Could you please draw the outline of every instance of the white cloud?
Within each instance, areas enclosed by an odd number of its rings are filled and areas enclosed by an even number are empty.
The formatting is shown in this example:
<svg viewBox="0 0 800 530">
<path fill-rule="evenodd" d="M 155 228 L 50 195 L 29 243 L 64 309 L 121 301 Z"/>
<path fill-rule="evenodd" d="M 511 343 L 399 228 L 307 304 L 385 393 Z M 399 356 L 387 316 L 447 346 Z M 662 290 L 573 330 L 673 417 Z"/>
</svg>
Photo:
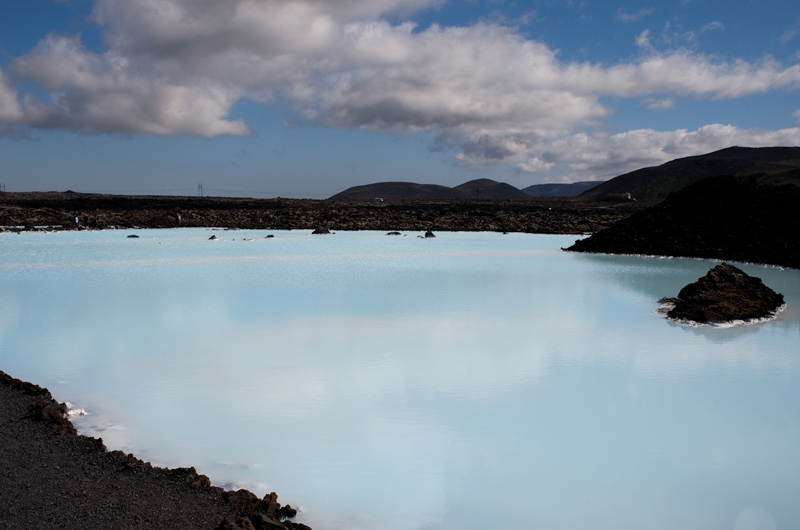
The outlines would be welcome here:
<svg viewBox="0 0 800 530">
<path fill-rule="evenodd" d="M 638 12 L 634 13 L 627 13 L 623 11 L 621 6 L 617 12 L 616 18 L 621 21 L 625 23 L 631 23 L 636 22 L 640 20 L 650 14 L 655 10 L 651 8 L 641 8 Z"/>
<path fill-rule="evenodd" d="M 667 110 L 671 109 L 675 107 L 675 100 L 672 98 L 667 98 L 663 99 L 650 100 L 648 103 L 648 108 L 652 110 L 660 111 Z"/>
<path fill-rule="evenodd" d="M 583 80 L 595 93 L 623 97 L 633 97 L 665 92 L 681 96 L 708 96 L 719 99 L 740 97 L 782 88 L 797 89 L 800 85 L 800 64 L 784 68 L 773 59 L 767 58 L 756 64 L 741 60 L 730 63 L 722 61 L 714 61 L 706 57 L 684 51 L 678 51 L 664 55 L 652 55 L 637 63 L 625 64 L 605 69 L 594 67 L 582 67 Z"/>
<path fill-rule="evenodd" d="M 100 55 L 87 51 L 76 38 L 51 35 L 39 43 L 31 53 L 16 60 L 12 66 L 17 75 L 28 78 L 51 91 L 51 102 L 41 102 L 29 95 L 24 101 L 26 119 L 30 125 L 42 128 L 67 128 L 85 134 L 109 133 L 142 133 L 156 135 L 197 135 L 208 136 L 249 134 L 251 129 L 241 120 L 229 121 L 224 118 L 231 107 L 243 94 L 243 90 L 233 87 L 228 89 L 223 85 L 188 79 L 183 83 L 176 83 L 158 76 L 157 71 L 141 75 L 127 58 L 113 51 Z"/>
<path fill-rule="evenodd" d="M 785 45 L 789 43 L 800 31 L 800 21 L 796 23 L 795 22 L 794 26 L 784 31 L 780 38 L 780 42 Z"/>
<path fill-rule="evenodd" d="M 702 154 L 733 146 L 756 147 L 781 146 L 800 146 L 800 128 L 791 128 L 775 131 L 768 131 L 757 129 L 742 129 L 729 125 L 711 124 L 692 131 L 683 129 L 672 131 L 658 131 L 650 129 L 635 130 L 613 135 L 596 134 L 592 135 L 581 133 L 547 142 L 540 142 L 526 154 L 530 160 L 549 160 L 572 181 L 605 179 L 644 167 L 659 165 L 673 159 Z M 522 159 L 518 167 L 524 171 L 528 159 Z"/>
<path fill-rule="evenodd" d="M 637 46 L 642 49 L 651 49 L 652 47 L 650 43 L 650 33 L 648 29 L 645 29 L 636 37 L 635 42 Z"/>
<path fill-rule="evenodd" d="M 701 33 L 704 33 L 708 31 L 715 30 L 720 30 L 724 31 L 725 27 L 723 23 L 718 21 L 715 21 L 704 25 L 701 29 Z"/>
<path fill-rule="evenodd" d="M 454 150 L 461 164 L 511 163 L 523 171 L 554 171 L 563 166 L 584 174 L 602 174 L 605 167 L 628 167 L 635 160 L 661 160 L 675 144 L 668 133 L 633 131 L 620 138 L 576 133 L 600 128 L 612 111 L 607 98 L 642 98 L 655 111 L 674 107 L 676 97 L 731 98 L 773 90 L 800 88 L 800 65 L 784 66 L 773 60 L 728 62 L 682 50 L 659 54 L 651 46 L 647 29 L 636 40 L 644 56 L 612 65 L 560 61 L 556 51 L 503 25 L 484 23 L 466 27 L 429 27 L 421 31 L 412 23 L 392 24 L 381 17 L 386 14 L 402 14 L 440 4 L 441 0 L 227 0 L 97 0 L 92 17 L 102 28 L 110 50 L 101 54 L 88 51 L 75 36 L 52 35 L 42 40 L 34 50 L 12 62 L 10 72 L 51 92 L 47 101 L 27 93 L 22 106 L 9 104 L 5 112 L 31 127 L 67 129 L 88 134 L 105 133 L 214 136 L 251 134 L 245 121 L 229 117 L 234 104 L 245 97 L 268 105 L 277 100 L 291 103 L 298 116 L 322 126 L 398 133 L 430 133 L 436 148 Z M 15 89 L 0 76 L 0 101 L 19 102 Z M 588 152 L 581 159 L 560 152 L 559 145 L 612 151 Z M 635 156 L 615 144 L 631 145 L 634 139 L 651 147 Z M 646 9 L 633 16 L 619 11 L 620 18 L 647 15 Z"/>
<path fill-rule="evenodd" d="M 23 117 L 23 113 L 19 104 L 17 91 L 11 84 L 2 70 L 0 68 L 0 133 L 4 124 L 12 124 L 20 121 Z"/>
<path fill-rule="evenodd" d="M 793 117 L 800 123 L 800 108 L 793 113 Z"/>
</svg>

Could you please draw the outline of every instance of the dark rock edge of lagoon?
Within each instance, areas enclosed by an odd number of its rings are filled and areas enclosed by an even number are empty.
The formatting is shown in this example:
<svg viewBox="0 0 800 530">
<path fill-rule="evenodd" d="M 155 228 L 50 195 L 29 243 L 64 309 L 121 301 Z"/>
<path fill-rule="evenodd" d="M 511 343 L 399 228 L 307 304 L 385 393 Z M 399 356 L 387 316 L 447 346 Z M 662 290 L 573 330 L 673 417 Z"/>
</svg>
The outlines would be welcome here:
<svg viewBox="0 0 800 530">
<path fill-rule="evenodd" d="M 13 378 L 0 370 L 0 512 L 0 526 L 7 530 L 26 530 L 36 528 L 58 528 L 63 530 L 148 529 L 225 530 L 244 529 L 265 530 L 310 530 L 308 526 L 284 519 L 297 513 L 289 506 L 281 507 L 274 492 L 261 499 L 247 490 L 227 491 L 211 485 L 208 477 L 198 474 L 194 468 L 161 469 L 121 451 L 108 451 L 100 439 L 79 435 L 67 417 L 65 405 L 55 401 L 47 389 Z"/>
<path fill-rule="evenodd" d="M 743 181 L 729 176 L 720 176 L 706 179 L 673 193 L 661 203 L 633 214 L 612 226 L 574 244 L 565 250 L 578 252 L 688 257 L 770 265 L 800 269 L 800 188 L 792 185 L 772 186 Z"/>
</svg>

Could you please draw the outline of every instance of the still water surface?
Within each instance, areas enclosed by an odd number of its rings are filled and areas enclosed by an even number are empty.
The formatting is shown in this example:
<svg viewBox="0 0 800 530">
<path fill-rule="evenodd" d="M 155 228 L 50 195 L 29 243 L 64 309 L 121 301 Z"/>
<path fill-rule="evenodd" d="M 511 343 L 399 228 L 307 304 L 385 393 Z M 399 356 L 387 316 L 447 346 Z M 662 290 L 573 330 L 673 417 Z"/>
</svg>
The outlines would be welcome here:
<svg viewBox="0 0 800 530">
<path fill-rule="evenodd" d="M 440 232 L 435 241 L 365 232 L 312 237 L 308 232 L 234 232 L 182 229 L 172 230 L 119 231 L 0 235 L 0 370 L 48 387 L 56 398 L 86 409 L 89 415 L 74 422 L 82 433 L 102 437 L 106 445 L 167 467 L 194 466 L 218 485 L 279 493 L 281 502 L 302 507 L 297 520 L 320 530 L 467 530 L 493 528 L 653 530 L 768 530 L 798 527 L 800 512 L 800 271 L 738 264 L 787 298 L 788 306 L 774 321 L 726 328 L 678 326 L 655 314 L 659 297 L 672 295 L 716 264 L 712 261 L 583 255 L 560 252 L 575 236 Z"/>
</svg>

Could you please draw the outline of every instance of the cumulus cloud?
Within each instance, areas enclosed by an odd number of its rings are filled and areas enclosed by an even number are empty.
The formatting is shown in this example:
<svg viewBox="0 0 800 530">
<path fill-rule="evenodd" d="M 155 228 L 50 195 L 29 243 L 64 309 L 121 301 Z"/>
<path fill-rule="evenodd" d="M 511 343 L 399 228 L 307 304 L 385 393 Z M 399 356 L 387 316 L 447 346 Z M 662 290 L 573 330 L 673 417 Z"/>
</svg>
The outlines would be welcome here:
<svg viewBox="0 0 800 530">
<path fill-rule="evenodd" d="M 68 128 L 81 133 L 142 133 L 156 135 L 193 135 L 214 136 L 227 134 L 246 135 L 251 129 L 241 120 L 227 121 L 225 117 L 231 107 L 244 93 L 240 88 L 229 88 L 217 83 L 192 82 L 178 83 L 150 71 L 143 75 L 126 57 L 113 50 L 101 55 L 86 51 L 77 38 L 52 35 L 39 43 L 32 52 L 16 60 L 11 67 L 15 74 L 29 79 L 50 91 L 51 102 L 42 102 L 28 95 L 24 101 L 28 124 L 44 129 Z"/>
<path fill-rule="evenodd" d="M 651 47 L 647 30 L 636 39 L 643 56 L 613 65 L 561 61 L 555 50 L 504 25 L 487 22 L 465 27 L 431 26 L 422 30 L 410 22 L 391 24 L 384 16 L 399 16 L 442 3 L 437 0 L 97 0 L 91 17 L 102 28 L 108 51 L 99 54 L 86 49 L 77 36 L 51 35 L 10 65 L 10 73 L 50 92 L 47 100 L 28 93 L 21 98 L 0 71 L 0 104 L 9 100 L 0 117 L 40 128 L 61 128 L 89 134 L 106 133 L 207 136 L 252 134 L 244 120 L 230 117 L 234 105 L 243 98 L 269 105 L 276 101 L 292 105 L 299 118 L 327 128 L 357 128 L 381 132 L 430 134 L 434 149 L 452 149 L 462 164 L 508 163 L 525 172 L 553 171 L 563 166 L 572 171 L 599 175 L 614 163 L 627 167 L 637 159 L 612 146 L 647 141 L 648 149 L 636 156 L 645 161 L 660 160 L 677 145 L 673 135 L 693 134 L 684 132 L 633 131 L 620 138 L 591 135 L 613 111 L 609 99 L 640 98 L 656 111 L 674 107 L 676 97 L 731 98 L 773 90 L 800 88 L 800 65 L 785 66 L 773 60 L 728 62 L 684 50 L 659 53 Z M 612 150 L 585 155 L 588 159 L 568 158 L 559 147 Z M 620 20 L 646 16 L 647 9 L 633 15 L 618 12 Z M 741 132 L 753 141 L 754 131 Z"/>
<path fill-rule="evenodd" d="M 692 131 L 684 129 L 672 131 L 658 131 L 651 129 L 641 129 L 613 135 L 581 133 L 537 144 L 519 163 L 520 169 L 527 170 L 524 166 L 532 161 L 548 160 L 552 164 L 548 169 L 558 167 L 567 180 L 596 180 L 608 178 L 643 167 L 658 165 L 677 158 L 698 155 L 736 145 L 746 147 L 763 147 L 779 145 L 800 145 L 800 128 L 791 128 L 774 131 L 755 129 L 742 129 L 731 125 L 711 124 Z"/>
<path fill-rule="evenodd" d="M 23 112 L 19 104 L 17 91 L 11 84 L 2 70 L 0 68 L 0 127 L 4 124 L 11 124 L 17 122 L 23 118 Z"/>
</svg>

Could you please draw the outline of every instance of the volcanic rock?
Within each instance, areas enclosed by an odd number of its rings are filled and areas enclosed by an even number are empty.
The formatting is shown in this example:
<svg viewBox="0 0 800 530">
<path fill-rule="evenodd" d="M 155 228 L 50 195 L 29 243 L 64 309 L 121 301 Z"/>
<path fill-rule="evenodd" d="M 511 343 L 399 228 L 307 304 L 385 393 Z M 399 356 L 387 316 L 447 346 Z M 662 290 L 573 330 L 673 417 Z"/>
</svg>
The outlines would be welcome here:
<svg viewBox="0 0 800 530">
<path fill-rule="evenodd" d="M 703 180 L 672 194 L 660 204 L 638 212 L 587 238 L 577 241 L 567 251 L 693 257 L 745 262 L 751 262 L 800 268 L 800 214 L 800 187 L 789 185 L 774 186 L 757 184 L 753 181 L 744 182 L 732 176 L 719 176 Z"/>
<path fill-rule="evenodd" d="M 665 298 L 660 302 L 675 305 L 666 314 L 671 319 L 691 321 L 701 323 L 719 323 L 737 321 L 750 321 L 770 317 L 784 304 L 783 296 L 764 285 L 761 279 L 748 275 L 739 269 L 725 262 L 713 268 L 703 277 L 681 289 L 677 298 Z"/>
<path fill-rule="evenodd" d="M 197 473 L 195 468 L 163 469 L 119 451 L 108 451 L 102 440 L 77 434 L 68 417 L 69 407 L 54 400 L 50 392 L 39 386 L 18 380 L 0 371 L 0 524 L 2 530 L 27 530 L 33 528 L 57 528 L 65 530 L 130 529 L 164 530 L 169 529 L 221 530 L 308 529 L 305 525 L 288 521 L 282 523 L 263 512 L 261 500 L 254 494 L 245 490 L 227 492 L 211 485 L 208 477 Z M 277 505 L 277 494 L 271 494 L 277 518 L 288 516 L 293 509 Z"/>
</svg>

